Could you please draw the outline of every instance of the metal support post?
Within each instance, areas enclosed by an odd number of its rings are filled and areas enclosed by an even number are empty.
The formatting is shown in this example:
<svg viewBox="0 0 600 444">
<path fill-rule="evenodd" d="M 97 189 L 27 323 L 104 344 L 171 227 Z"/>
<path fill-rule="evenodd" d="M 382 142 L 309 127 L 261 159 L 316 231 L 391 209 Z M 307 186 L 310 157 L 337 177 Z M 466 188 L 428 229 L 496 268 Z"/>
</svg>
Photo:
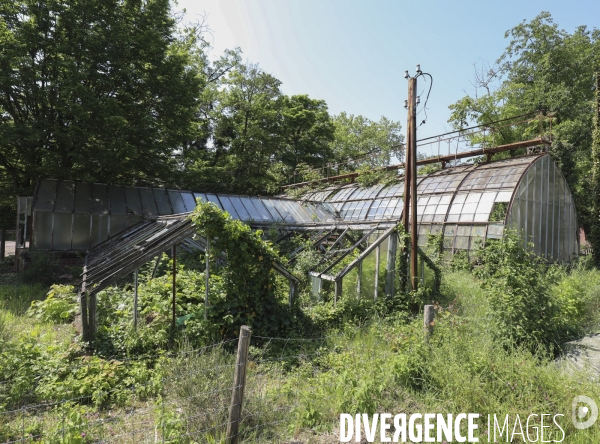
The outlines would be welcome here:
<svg viewBox="0 0 600 444">
<path fill-rule="evenodd" d="M 375 266 L 374 287 L 374 299 L 376 302 L 378 295 L 379 278 L 380 260 L 380 247 L 379 244 L 376 248 L 375 255 Z"/>
<path fill-rule="evenodd" d="M 206 241 L 205 258 L 206 265 L 205 274 L 205 290 L 204 313 L 204 319 L 207 319 L 208 302 L 209 294 L 209 284 L 210 262 L 209 257 L 210 245 L 210 241 L 207 235 Z"/>
<path fill-rule="evenodd" d="M 173 334 L 175 333 L 176 323 L 176 281 L 177 267 L 176 269 L 177 257 L 176 259 L 177 249 L 176 244 L 174 244 L 172 248 L 172 330 Z"/>
<path fill-rule="evenodd" d="M 337 304 L 337 300 L 342 294 L 342 286 L 343 278 L 340 278 L 334 282 L 335 287 L 334 292 L 334 306 L 338 305 Z"/>
<path fill-rule="evenodd" d="M 388 238 L 388 250 L 386 268 L 386 278 L 385 293 L 387 297 L 394 298 L 394 287 L 395 267 L 395 263 L 397 250 L 398 236 L 396 232 L 393 232 Z"/>
<path fill-rule="evenodd" d="M 138 273 L 139 269 L 134 270 L 134 295 L 133 314 L 133 318 L 134 330 L 137 330 L 138 314 Z"/>
<path fill-rule="evenodd" d="M 357 298 L 360 299 L 362 287 L 362 261 L 358 263 L 357 270 L 357 285 L 356 290 L 357 294 Z"/>
</svg>

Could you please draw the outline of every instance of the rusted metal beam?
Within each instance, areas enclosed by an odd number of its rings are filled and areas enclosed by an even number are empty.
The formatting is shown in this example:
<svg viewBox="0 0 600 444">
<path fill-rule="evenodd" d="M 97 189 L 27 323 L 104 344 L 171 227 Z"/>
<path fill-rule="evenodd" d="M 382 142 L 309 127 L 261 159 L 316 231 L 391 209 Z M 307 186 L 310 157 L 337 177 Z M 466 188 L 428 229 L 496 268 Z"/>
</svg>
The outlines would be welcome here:
<svg viewBox="0 0 600 444">
<path fill-rule="evenodd" d="M 550 141 L 543 138 L 537 138 L 530 140 L 512 143 L 489 148 L 482 148 L 463 152 L 451 155 L 438 156 L 416 161 L 418 166 L 441 162 L 444 167 L 449 162 L 454 160 L 491 154 L 540 145 L 551 145 Z M 334 182 L 346 179 L 353 179 L 359 176 L 358 172 L 351 173 L 324 178 L 306 182 L 283 186 L 282 189 L 295 188 L 317 183 Z M 382 168 L 381 171 L 391 171 L 405 168 L 405 164 L 401 163 Z"/>
</svg>

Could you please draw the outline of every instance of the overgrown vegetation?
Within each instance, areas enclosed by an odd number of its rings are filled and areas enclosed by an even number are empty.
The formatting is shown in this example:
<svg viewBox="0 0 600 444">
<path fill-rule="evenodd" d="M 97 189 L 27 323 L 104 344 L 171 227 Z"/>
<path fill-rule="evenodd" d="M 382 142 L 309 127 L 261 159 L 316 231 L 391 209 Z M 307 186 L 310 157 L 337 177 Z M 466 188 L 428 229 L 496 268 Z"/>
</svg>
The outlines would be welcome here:
<svg viewBox="0 0 600 444">
<path fill-rule="evenodd" d="M 288 308 L 286 284 L 274 275 L 270 264 L 281 259 L 276 248 L 251 229 L 210 204 L 200 204 L 192 217 L 201 235 L 210 237 L 213 250 L 226 252 L 226 262 L 212 256 L 207 320 L 204 316 L 204 256 L 183 254 L 179 260 L 176 313 L 177 335 L 172 336 L 170 259 L 164 254 L 153 278 L 154 263 L 140 269 L 139 303 L 140 311 L 137 330 L 133 329 L 132 287 L 129 280 L 99 293 L 96 353 L 90 356 L 76 331 L 78 306 L 73 286 L 25 284 L 11 275 L 3 275 L 0 296 L 0 411 L 17 410 L 23 404 L 58 402 L 61 407 L 28 419 L 27 433 L 54 436 L 60 432 L 59 420 L 69 417 L 73 443 L 84 433 L 91 440 L 108 432 L 89 419 L 143 403 L 177 405 L 178 409 L 156 410 L 148 420 L 169 437 L 181 433 L 186 415 L 200 408 L 210 412 L 216 403 L 227 404 L 227 396 L 191 401 L 189 392 L 209 390 L 216 384 L 230 384 L 232 374 L 213 370 L 231 365 L 235 349 L 225 345 L 198 359 L 184 358 L 186 351 L 234 337 L 241 324 L 251 325 L 256 336 L 283 338 L 276 340 L 261 340 L 252 348 L 247 401 L 258 415 L 273 420 L 273 426 L 257 429 L 253 419 L 247 422 L 247 439 L 284 439 L 314 433 L 331 438 L 339 413 L 462 411 L 515 415 L 546 411 L 569 415 L 573 393 L 600 396 L 600 391 L 586 373 L 565 371 L 553 362 L 565 341 L 600 328 L 600 273 L 584 259 L 570 266 L 547 265 L 533 256 L 529 245 L 523 245 L 517 233 L 507 232 L 503 241 L 491 241 L 473 257 L 455 255 L 451 264 L 443 264 L 441 235 L 430 235 L 423 290 L 413 295 L 398 287 L 395 298 L 373 298 L 371 258 L 364 259 L 364 290 L 357 294 L 353 276 L 348 274 L 342 297 L 334 304 L 327 287 L 319 300 L 313 297 L 307 282 L 294 306 Z M 410 312 L 426 303 L 434 303 L 437 309 L 434 335 L 425 343 L 420 316 Z M 17 413 L 4 416 L 0 440 L 15 439 L 23 430 Z M 315 255 L 308 247 L 298 255 L 294 267 L 299 276 L 314 263 Z M 570 442 L 583 442 L 591 436 L 564 423 Z M 443 283 L 438 292 L 431 291 L 438 267 Z M 224 418 L 210 416 L 195 420 L 199 427 Z M 291 406 L 284 422 L 277 415 L 283 406 Z M 316 344 L 298 339 L 326 336 Z M 296 246 L 306 241 L 298 239 L 290 241 Z M 165 383 L 175 376 L 176 384 Z"/>
</svg>

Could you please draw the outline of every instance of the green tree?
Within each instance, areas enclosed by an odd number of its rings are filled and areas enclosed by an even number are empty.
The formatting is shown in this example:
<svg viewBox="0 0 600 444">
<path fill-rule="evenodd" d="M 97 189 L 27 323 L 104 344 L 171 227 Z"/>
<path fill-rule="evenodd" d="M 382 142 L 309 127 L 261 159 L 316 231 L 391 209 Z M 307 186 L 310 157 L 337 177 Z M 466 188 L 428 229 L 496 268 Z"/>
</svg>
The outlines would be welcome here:
<svg viewBox="0 0 600 444">
<path fill-rule="evenodd" d="M 580 220 L 588 232 L 593 224 L 599 223 L 598 217 L 592 217 L 590 195 L 592 161 L 590 156 L 592 141 L 594 88 L 594 75 L 600 50 L 600 31 L 596 29 L 590 31 L 584 26 L 577 27 L 573 33 L 561 30 L 548 12 L 543 12 L 531 21 L 525 21 L 506 32 L 505 37 L 510 38 L 508 46 L 495 65 L 476 76 L 476 96 L 467 96 L 450 106 L 452 113 L 450 121 L 457 129 L 474 123 L 481 124 L 490 123 L 503 118 L 542 111 L 556 113 L 553 128 L 553 143 L 550 152 L 561 168 L 574 195 Z M 539 122 L 506 128 L 496 133 L 496 144 L 513 142 L 539 136 Z M 493 89 L 494 82 L 498 82 L 499 86 Z"/>
<path fill-rule="evenodd" d="M 388 165 L 394 155 L 399 159 L 403 152 L 403 144 L 404 138 L 401 132 L 401 124 L 382 116 L 379 121 L 373 121 L 360 115 L 356 116 L 343 112 L 333 118 L 335 129 L 334 140 L 331 145 L 335 163 L 339 164 L 338 171 L 353 171 L 359 168 L 367 166 L 374 167 Z"/>
<path fill-rule="evenodd" d="M 206 88 L 204 95 L 207 103 L 205 117 L 210 126 L 211 135 L 195 152 L 193 159 L 186 163 L 184 175 L 190 188 L 197 189 L 248 194 L 276 192 L 287 177 L 291 176 L 299 165 L 321 165 L 332 158 L 329 144 L 333 139 L 334 128 L 324 101 L 312 99 L 306 95 L 286 96 L 280 90 L 281 82 L 255 65 L 239 63 L 218 81 Z"/>
<path fill-rule="evenodd" d="M 311 99 L 306 95 L 295 95 L 290 97 L 284 96 L 281 106 L 282 146 L 276 157 L 284 166 L 286 172 L 293 172 L 301 163 L 313 167 L 320 167 L 333 156 L 330 143 L 334 141 L 334 125 L 329 115 L 326 102 L 322 100 Z"/>
<path fill-rule="evenodd" d="M 216 123 L 213 137 L 215 165 L 220 166 L 225 173 L 221 180 L 225 191 L 250 194 L 262 193 L 277 181 L 270 173 L 271 164 L 280 144 L 280 109 L 283 98 L 280 88 L 281 82 L 271 75 L 262 71 L 255 65 L 239 65 L 236 69 L 230 72 L 223 82 L 223 89 L 214 112 Z"/>
<path fill-rule="evenodd" d="M 177 38 L 176 23 L 171 14 L 168 0 L 148 0 L 143 2 L 130 0 L 44 0 L 0 0 L 0 195 L 5 200 L 32 193 L 37 178 L 42 177 L 121 183 L 170 183 L 174 164 L 173 151 L 186 141 L 195 138 L 197 101 L 206 82 L 205 76 L 195 66 L 189 48 L 198 42 L 189 33 Z"/>
</svg>

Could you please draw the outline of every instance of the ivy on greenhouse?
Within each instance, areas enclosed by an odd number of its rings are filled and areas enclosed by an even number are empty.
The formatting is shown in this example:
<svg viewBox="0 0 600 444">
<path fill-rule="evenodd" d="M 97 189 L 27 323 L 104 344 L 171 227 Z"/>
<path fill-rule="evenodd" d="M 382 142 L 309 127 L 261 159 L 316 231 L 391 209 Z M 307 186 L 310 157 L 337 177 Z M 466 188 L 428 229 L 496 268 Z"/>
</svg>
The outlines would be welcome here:
<svg viewBox="0 0 600 444">
<path fill-rule="evenodd" d="M 210 240 L 210 256 L 214 258 L 223 251 L 227 257 L 227 264 L 219 270 L 225 289 L 225 297 L 220 299 L 208 308 L 207 315 L 209 322 L 219 328 L 219 332 L 224 336 L 234 336 L 241 325 L 249 325 L 256 334 L 266 335 L 279 333 L 291 324 L 290 310 L 277 299 L 275 277 L 272 265 L 280 258 L 271 243 L 264 241 L 261 237 L 262 231 L 252 231 L 249 226 L 238 220 L 233 220 L 228 213 L 219 209 L 213 204 L 199 201 L 194 212 L 190 216 L 200 235 L 205 236 Z"/>
</svg>

